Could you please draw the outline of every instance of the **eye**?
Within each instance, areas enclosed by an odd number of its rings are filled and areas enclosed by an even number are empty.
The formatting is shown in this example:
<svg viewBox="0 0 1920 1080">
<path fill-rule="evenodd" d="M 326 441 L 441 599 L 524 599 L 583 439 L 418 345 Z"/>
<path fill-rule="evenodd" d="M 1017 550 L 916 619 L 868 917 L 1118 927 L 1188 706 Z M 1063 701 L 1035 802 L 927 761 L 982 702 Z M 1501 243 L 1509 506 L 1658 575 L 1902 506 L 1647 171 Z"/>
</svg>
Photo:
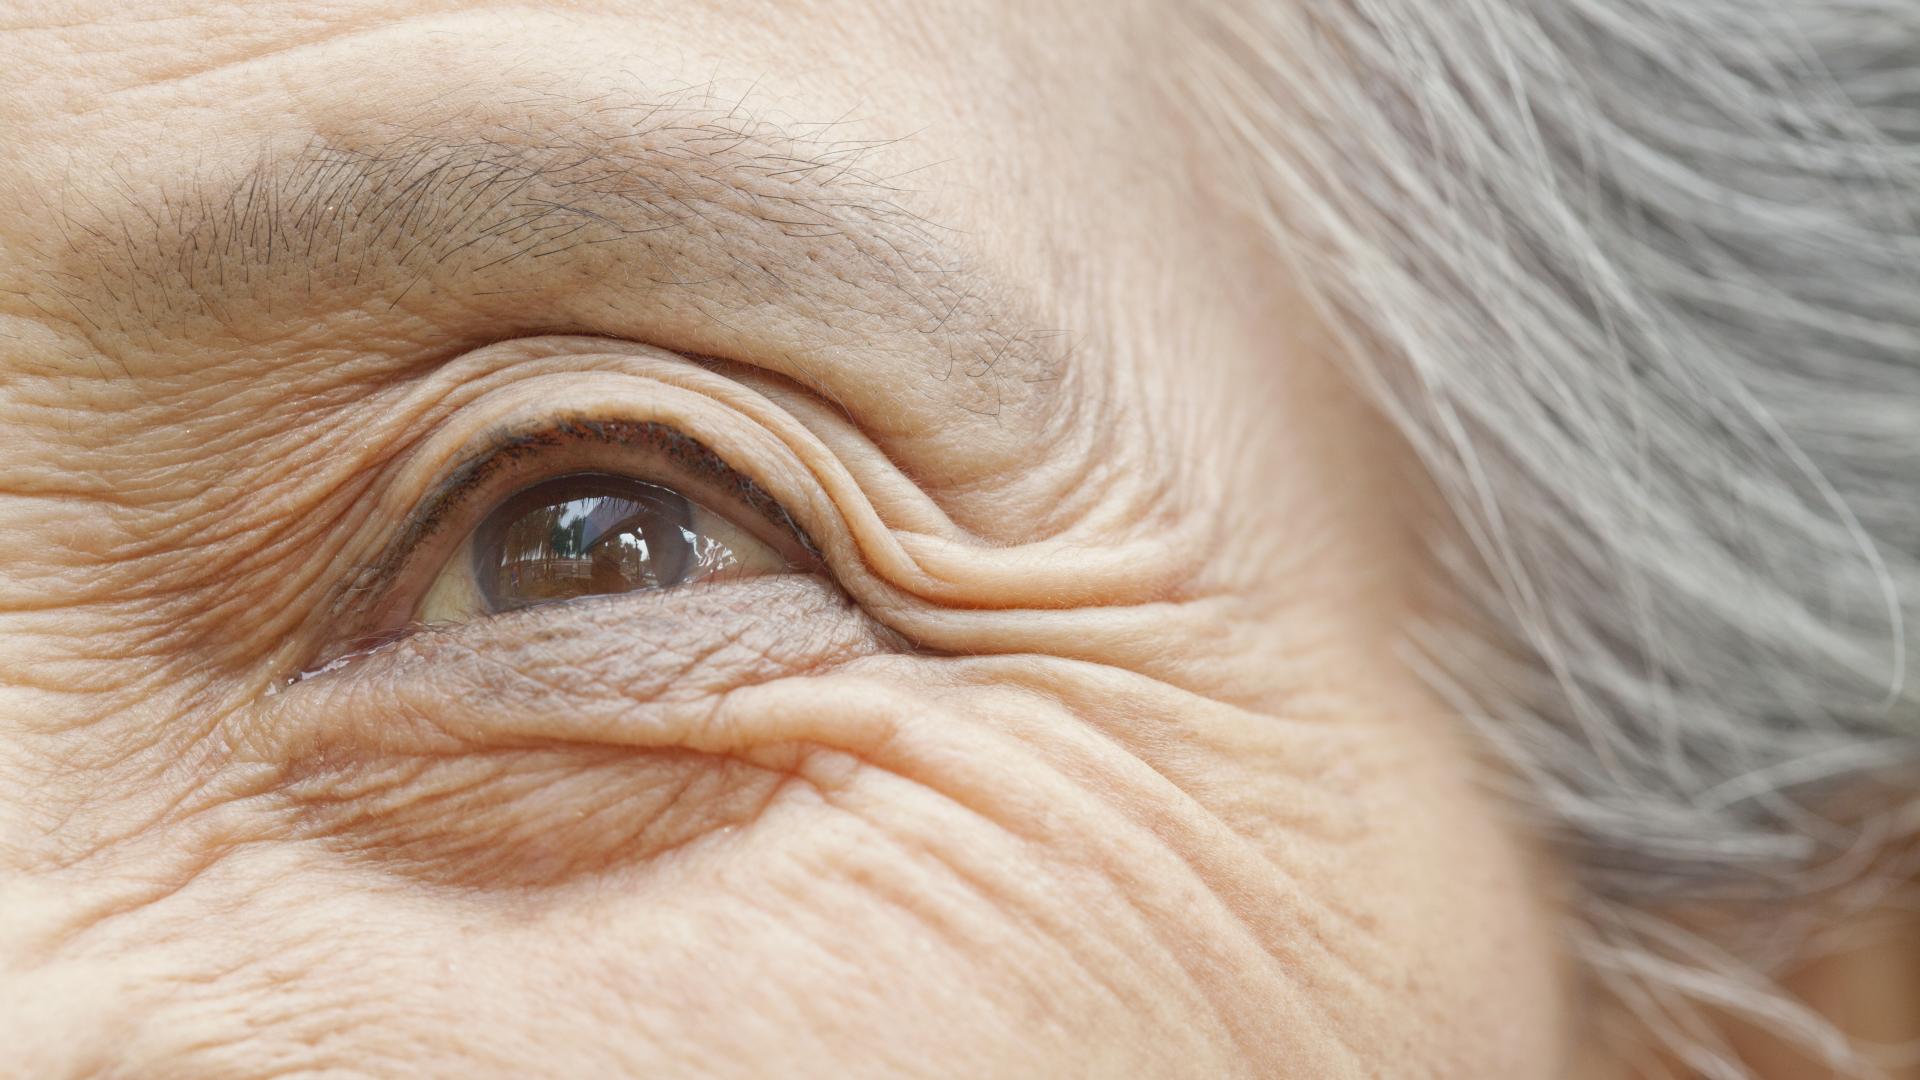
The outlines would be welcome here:
<svg viewBox="0 0 1920 1080">
<path fill-rule="evenodd" d="M 737 523 L 663 484 L 608 473 L 590 472 L 559 476 L 523 488 L 497 503 L 447 560 L 424 595 L 414 619 L 426 623 L 464 622 L 491 614 L 582 597 L 671 588 L 703 581 L 783 573 L 795 569 L 791 559 Z"/>
</svg>

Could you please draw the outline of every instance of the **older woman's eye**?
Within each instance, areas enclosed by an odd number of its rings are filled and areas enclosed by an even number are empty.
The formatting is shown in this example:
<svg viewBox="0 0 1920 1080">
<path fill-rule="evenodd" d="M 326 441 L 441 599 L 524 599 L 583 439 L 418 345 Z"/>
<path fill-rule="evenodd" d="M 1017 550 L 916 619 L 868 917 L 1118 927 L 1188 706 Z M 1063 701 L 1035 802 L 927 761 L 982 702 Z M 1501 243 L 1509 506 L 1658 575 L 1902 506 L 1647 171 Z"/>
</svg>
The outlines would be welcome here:
<svg viewBox="0 0 1920 1080">
<path fill-rule="evenodd" d="M 786 556 L 736 523 L 667 486 L 605 473 L 580 473 L 546 480 L 513 494 L 492 508 L 440 571 L 422 601 L 415 619 L 428 623 L 458 622 L 533 605 L 591 596 L 670 588 L 699 581 L 787 572 L 794 566 Z"/>
</svg>

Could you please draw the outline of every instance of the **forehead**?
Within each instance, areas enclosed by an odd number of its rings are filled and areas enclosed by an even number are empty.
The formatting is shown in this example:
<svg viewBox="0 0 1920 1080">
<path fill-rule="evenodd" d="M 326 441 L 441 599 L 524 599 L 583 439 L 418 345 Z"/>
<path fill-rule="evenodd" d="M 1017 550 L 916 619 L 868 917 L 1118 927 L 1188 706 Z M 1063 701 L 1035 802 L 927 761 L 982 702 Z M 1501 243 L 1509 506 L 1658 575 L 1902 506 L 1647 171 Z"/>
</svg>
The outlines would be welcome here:
<svg viewBox="0 0 1920 1080">
<path fill-rule="evenodd" d="M 581 4 L 553 13 L 469 3 L 375 5 L 199 7 L 132 21 L 107 5 L 41 26 L 25 11 L 11 16 L 0 55 L 25 76 L 0 92 L 0 112 L 26 158 L 0 174 L 16 202 L 51 201 L 72 215 L 121 195 L 192 200 L 194 183 L 267 179 L 263 158 L 296 158 L 317 148 L 372 158 L 410 155 L 458 169 L 462 155 L 436 155 L 435 142 L 467 147 L 467 160 L 525 153 L 542 170 L 623 150 L 752 159 L 764 174 L 793 181 L 868 180 L 951 232 L 997 243 L 991 222 L 1010 215 L 1036 225 L 1036 203 L 1099 203 L 1116 180 L 1166 174 L 1178 127 L 1162 105 L 1161 76 L 1176 67 L 1164 16 L 1130 3 L 1040 14 L 1034 5 L 849 4 L 820 6 L 707 2 L 688 4 Z"/>
<path fill-rule="evenodd" d="M 554 13 L 472 4 L 179 6 L 133 21 L 104 3 L 45 22 L 23 8 L 10 14 L 0 51 L 24 77 L 0 101 L 20 152 L 0 165 L 0 194 L 14 224 L 0 231 L 0 292 L 9 314 L 75 331 L 136 375 L 204 362 L 207 345 L 245 345 L 243 326 L 288 343 L 374 308 L 397 327 L 409 313 L 435 317 L 398 331 L 460 347 L 512 330 L 595 327 L 608 304 L 646 303 L 656 324 L 645 337 L 723 355 L 739 350 L 722 314 L 752 305 L 760 328 L 785 326 L 784 344 L 866 353 L 897 368 L 904 352 L 934 377 L 928 393 L 992 417 L 1057 381 L 1066 359 L 1109 321 L 1103 312 L 1073 309 L 1084 297 L 1151 291 L 1158 214 L 1115 213 L 1114 202 L 1179 204 L 1180 126 L 1164 120 L 1162 73 L 1177 67 L 1154 4 L 998 6 L 888 3 L 818 7 L 741 3 L 579 5 Z"/>
<path fill-rule="evenodd" d="M 54 476 L 54 487 L 122 490 L 166 472 L 168 492 L 197 493 L 219 473 L 196 463 L 212 439 L 242 444 L 316 402 L 371 418 L 382 393 L 490 344 L 554 334 L 612 338 L 748 365 L 797 384 L 849 420 L 976 528 L 1016 533 L 999 508 L 1017 492 L 1044 506 L 1119 432 L 1153 431 L 1139 451 L 1157 490 L 1179 490 L 1213 459 L 1197 452 L 1225 414 L 1273 432 L 1274 351 L 1294 349 L 1293 315 L 1273 300 L 1270 257 L 1214 197 L 1194 113 L 1176 94 L 1189 43 L 1180 5 L 835 3 L 576 4 L 559 11 L 463 4 L 178 6 L 135 21 L 104 3 L 45 24 L 20 11 L 0 39 L 0 64 L 30 73 L 0 92 L 0 123 L 19 133 L 0 182 L 0 424 L 86 435 L 11 439 L 0 468 Z"/>
</svg>

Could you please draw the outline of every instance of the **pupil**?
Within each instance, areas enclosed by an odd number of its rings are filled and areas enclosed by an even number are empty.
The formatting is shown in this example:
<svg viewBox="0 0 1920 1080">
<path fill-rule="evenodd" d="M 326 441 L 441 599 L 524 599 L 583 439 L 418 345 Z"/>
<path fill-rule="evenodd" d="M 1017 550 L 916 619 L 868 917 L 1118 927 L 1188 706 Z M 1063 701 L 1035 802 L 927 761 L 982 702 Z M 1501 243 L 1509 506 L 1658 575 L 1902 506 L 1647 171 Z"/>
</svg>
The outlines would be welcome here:
<svg viewBox="0 0 1920 1080">
<path fill-rule="evenodd" d="M 549 601 L 673 586 L 684 581 L 693 562 L 696 540 L 690 526 L 691 506 L 682 495 L 657 485 L 605 474 L 583 474 L 546 481 L 509 498 L 484 521 L 474 546 L 475 576 L 490 609 L 497 612 Z"/>
</svg>

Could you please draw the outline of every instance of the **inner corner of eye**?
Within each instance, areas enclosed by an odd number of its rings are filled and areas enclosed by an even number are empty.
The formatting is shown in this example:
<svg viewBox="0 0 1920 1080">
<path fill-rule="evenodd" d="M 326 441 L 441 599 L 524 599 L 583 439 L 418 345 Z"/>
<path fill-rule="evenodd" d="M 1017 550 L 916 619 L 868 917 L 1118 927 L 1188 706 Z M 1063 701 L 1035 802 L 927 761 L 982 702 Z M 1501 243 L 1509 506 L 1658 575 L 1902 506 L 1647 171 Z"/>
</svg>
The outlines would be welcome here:
<svg viewBox="0 0 1920 1080">
<path fill-rule="evenodd" d="M 702 581 L 780 573 L 793 569 L 791 560 L 729 518 L 664 485 L 609 473 L 575 473 L 542 481 L 520 490 L 493 505 L 438 573 L 418 604 L 416 620 L 425 623 L 459 622 L 520 608 L 593 596 L 666 589 Z"/>
</svg>

